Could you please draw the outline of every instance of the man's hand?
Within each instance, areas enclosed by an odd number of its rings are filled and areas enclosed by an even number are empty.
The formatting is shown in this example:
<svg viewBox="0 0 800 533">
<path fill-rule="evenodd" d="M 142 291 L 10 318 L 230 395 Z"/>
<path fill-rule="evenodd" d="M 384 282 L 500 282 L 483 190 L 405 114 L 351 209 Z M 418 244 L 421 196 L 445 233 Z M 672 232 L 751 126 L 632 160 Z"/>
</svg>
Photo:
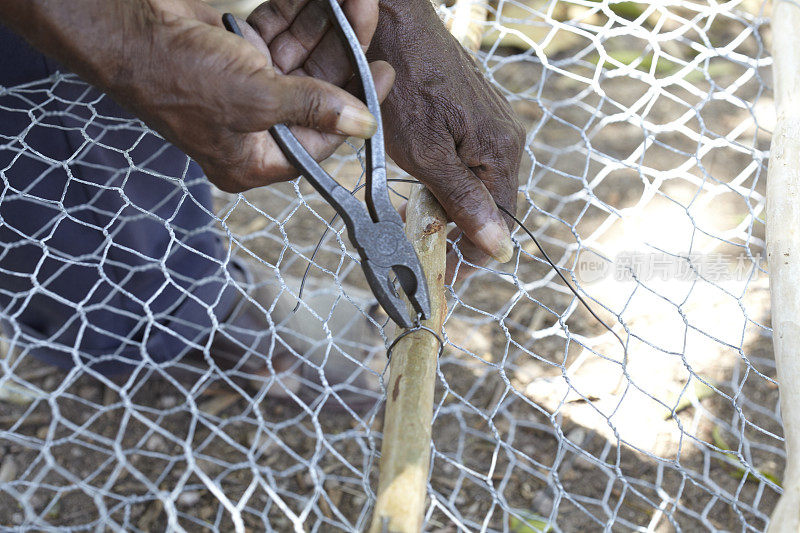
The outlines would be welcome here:
<svg viewBox="0 0 800 533">
<path fill-rule="evenodd" d="M 505 219 L 494 202 L 515 213 L 518 172 L 525 139 L 525 131 L 504 98 L 479 72 L 474 62 L 441 23 L 428 0 L 381 0 L 379 24 L 369 52 L 369 58 L 387 60 L 397 72 L 396 84 L 382 106 L 388 153 L 401 168 L 427 185 L 465 235 L 457 245 L 470 263 L 481 265 L 488 259 L 487 253 L 503 263 L 512 257 L 513 249 Z M 451 251 L 448 263 L 450 279 L 455 264 L 456 254 Z M 470 270 L 462 265 L 459 271 L 460 278 Z"/>
<path fill-rule="evenodd" d="M 291 124 L 300 142 L 320 161 L 332 153 L 348 134 L 366 139 L 374 133 L 376 122 L 362 102 L 339 86 L 351 79 L 351 68 L 340 43 L 332 41 L 327 22 L 305 25 L 309 9 L 277 9 L 279 2 L 254 27 L 241 23 L 246 41 L 224 30 L 220 13 L 199 0 L 84 0 L 75 3 L 58 0 L 30 0 L 0 3 L 0 18 L 38 47 L 113 97 L 198 162 L 214 184 L 225 191 L 236 192 L 294 177 L 296 173 L 266 130 L 277 123 Z M 377 24 L 377 0 L 345 0 L 343 7 L 364 47 L 368 45 Z M 371 64 L 379 95 L 384 98 L 392 86 L 393 71 L 385 62 Z M 291 45 L 299 27 L 303 29 L 302 49 Z"/>
</svg>

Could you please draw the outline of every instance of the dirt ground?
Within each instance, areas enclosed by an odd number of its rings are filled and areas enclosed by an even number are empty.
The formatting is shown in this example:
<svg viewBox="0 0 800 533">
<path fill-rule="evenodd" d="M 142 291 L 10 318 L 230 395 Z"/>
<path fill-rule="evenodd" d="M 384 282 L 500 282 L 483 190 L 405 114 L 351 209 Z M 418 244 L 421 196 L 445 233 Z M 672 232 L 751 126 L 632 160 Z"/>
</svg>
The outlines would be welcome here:
<svg viewBox="0 0 800 533">
<path fill-rule="evenodd" d="M 485 64 L 529 129 L 529 149 L 520 172 L 519 214 L 603 319 L 627 344 L 627 351 L 567 292 L 528 237 L 517 231 L 521 252 L 509 265 L 492 265 L 451 290 L 446 341 L 437 384 L 426 531 L 667 531 L 763 531 L 779 495 L 784 456 L 769 325 L 769 297 L 765 266 L 752 258 L 763 252 L 765 180 L 771 105 L 767 67 L 748 80 L 748 68 L 731 60 L 705 65 L 689 84 L 665 84 L 660 95 L 641 105 L 651 86 L 620 66 L 592 85 L 593 57 L 574 41 L 553 52 L 550 67 L 516 48 L 494 50 Z M 188 531 L 233 530 L 236 514 L 247 531 L 361 531 L 368 525 L 377 482 L 383 389 L 361 410 L 322 410 L 322 402 L 275 401 L 250 384 L 216 374 L 192 389 L 143 373 L 123 389 L 77 373 L 66 374 L 27 358 L 15 362 L 0 405 L 0 527 L 149 531 L 182 528 Z M 287 275 L 301 276 L 332 212 L 303 182 L 218 198 L 221 236 L 229 229 L 238 255 L 252 254 Z M 727 269 L 744 255 L 745 275 L 724 281 L 695 273 L 684 279 L 606 279 L 584 283 L 578 278 L 581 253 L 600 253 L 609 268 L 617 253 L 655 251 L 683 265 L 689 253 L 718 254 Z M 309 274 L 364 288 L 359 271 L 331 231 Z M 352 146 L 346 146 L 325 167 L 351 187 L 362 174 Z M 722 48 L 743 29 L 723 19 L 708 32 Z M 752 37 L 735 47 L 743 56 L 760 57 L 759 41 Z M 369 362 L 387 378 L 381 346 Z M 674 67 L 654 71 L 660 80 L 675 73 Z M 634 41 L 614 45 L 623 50 L 637 49 Z M 381 331 L 389 342 L 395 333 L 388 327 Z"/>
</svg>

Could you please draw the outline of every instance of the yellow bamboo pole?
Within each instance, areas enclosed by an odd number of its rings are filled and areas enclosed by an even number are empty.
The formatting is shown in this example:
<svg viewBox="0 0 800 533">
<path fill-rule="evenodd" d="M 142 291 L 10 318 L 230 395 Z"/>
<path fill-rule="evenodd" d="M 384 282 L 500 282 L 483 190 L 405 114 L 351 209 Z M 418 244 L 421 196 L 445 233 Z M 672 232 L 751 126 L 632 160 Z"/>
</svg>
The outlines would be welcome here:
<svg viewBox="0 0 800 533">
<path fill-rule="evenodd" d="M 430 458 L 433 400 L 439 341 L 430 331 L 418 330 L 410 333 L 397 342 L 391 354 L 390 377 L 388 384 L 377 500 L 370 532 L 415 533 L 420 531 L 425 508 L 425 499 Z M 436 332 L 440 332 L 446 309 L 443 281 L 445 273 L 446 241 L 446 218 L 444 212 L 430 192 L 422 186 L 415 186 L 409 199 L 406 217 L 406 235 L 415 248 L 426 276 L 431 300 L 432 316 L 422 324 Z"/>
<path fill-rule="evenodd" d="M 408 334 L 397 342 L 391 355 L 389 380 L 383 431 L 378 492 L 370 533 L 417 533 L 421 531 L 424 514 L 430 459 L 433 401 L 439 342 L 429 331 L 421 330 Z M 422 324 L 436 333 L 441 331 L 446 309 L 444 286 L 446 255 L 446 217 L 444 211 L 430 192 L 422 186 L 414 186 L 409 199 L 406 215 L 406 235 L 415 248 L 425 273 L 431 298 L 432 317 Z M 482 29 L 480 24 L 486 20 L 487 12 L 486 7 L 473 0 L 459 0 L 454 7 L 452 19 L 448 21 L 448 27 L 461 44 L 474 52 L 480 46 Z"/>
</svg>

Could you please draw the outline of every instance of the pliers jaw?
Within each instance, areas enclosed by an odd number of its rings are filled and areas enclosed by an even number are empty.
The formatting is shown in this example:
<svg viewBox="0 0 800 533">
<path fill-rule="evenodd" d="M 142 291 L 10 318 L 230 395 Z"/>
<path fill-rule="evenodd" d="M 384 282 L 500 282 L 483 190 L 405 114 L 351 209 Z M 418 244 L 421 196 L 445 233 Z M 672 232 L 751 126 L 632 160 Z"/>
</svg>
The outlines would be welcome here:
<svg viewBox="0 0 800 533">
<path fill-rule="evenodd" d="M 403 328 L 410 329 L 416 324 L 412 318 L 419 320 L 431 318 L 430 300 L 424 274 L 414 249 L 405 238 L 402 228 L 398 225 L 390 222 L 382 222 L 373 225 L 369 234 L 353 238 L 361 254 L 363 272 L 377 300 L 391 319 Z M 414 311 L 410 318 L 406 303 L 398 294 L 397 285 L 407 297 Z"/>
</svg>

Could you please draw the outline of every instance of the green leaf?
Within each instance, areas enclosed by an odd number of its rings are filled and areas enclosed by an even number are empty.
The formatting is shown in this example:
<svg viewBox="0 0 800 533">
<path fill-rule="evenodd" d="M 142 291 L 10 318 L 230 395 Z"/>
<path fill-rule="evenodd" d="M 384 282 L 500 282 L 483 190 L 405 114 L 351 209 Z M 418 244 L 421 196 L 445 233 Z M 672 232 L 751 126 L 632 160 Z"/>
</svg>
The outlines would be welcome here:
<svg viewBox="0 0 800 533">
<path fill-rule="evenodd" d="M 706 75 L 713 79 L 717 79 L 721 77 L 735 75 L 739 66 L 732 62 L 726 62 L 718 61 L 710 64 L 707 68 L 702 66 L 697 67 L 693 70 L 689 71 L 684 78 L 687 81 L 693 83 L 701 82 L 706 80 Z"/>
<path fill-rule="evenodd" d="M 675 414 L 679 413 L 685 409 L 692 406 L 692 400 L 695 399 L 699 401 L 712 396 L 714 392 L 713 388 L 698 380 L 693 380 L 693 386 L 683 393 L 677 400 L 677 404 L 674 410 Z M 671 418 L 673 414 L 672 411 L 668 411 L 665 415 L 665 420 Z M 669 405 L 676 400 L 673 400 L 667 404 Z"/>
<path fill-rule="evenodd" d="M 633 66 L 638 70 L 650 72 L 655 58 L 653 52 L 644 54 L 640 51 L 634 50 L 617 50 L 607 52 L 608 57 L 616 62 L 628 66 Z M 668 74 L 676 70 L 677 65 L 672 62 L 661 57 L 656 60 L 655 74 Z M 617 64 L 605 60 L 604 68 L 612 69 L 619 68 Z M 590 60 L 595 64 L 599 63 L 599 55 Z"/>
<path fill-rule="evenodd" d="M 636 20 L 645 10 L 645 4 L 641 4 L 634 2 L 624 1 L 622 2 L 609 2 L 609 6 L 612 12 L 621 17 L 630 20 Z"/>
<path fill-rule="evenodd" d="M 779 487 L 782 487 L 782 483 L 780 479 L 774 474 L 768 471 L 767 471 L 760 469 L 758 471 L 762 476 L 770 481 Z"/>
<path fill-rule="evenodd" d="M 724 452 L 719 454 L 719 460 L 731 468 L 730 476 L 740 480 L 746 476 L 750 477 L 748 469 L 743 468 L 737 454 Z M 723 450 L 732 450 L 722 435 L 722 433 L 718 426 L 714 426 L 712 433 L 712 438 L 714 445 Z M 774 473 L 761 469 L 755 471 L 778 486 L 783 487 L 780 480 Z M 759 481 L 755 477 L 752 481 Z M 725 456 L 728 460 L 721 458 Z"/>
<path fill-rule="evenodd" d="M 620 17 L 630 20 L 634 20 L 644 13 L 647 4 L 640 3 L 629 1 L 609 1 L 609 7 L 611 11 Z M 603 0 L 589 0 L 600 4 Z"/>
<path fill-rule="evenodd" d="M 548 519 L 532 512 L 520 510 L 514 511 L 523 518 L 512 515 L 509 518 L 509 529 L 511 533 L 548 533 L 551 529 Z"/>
</svg>

